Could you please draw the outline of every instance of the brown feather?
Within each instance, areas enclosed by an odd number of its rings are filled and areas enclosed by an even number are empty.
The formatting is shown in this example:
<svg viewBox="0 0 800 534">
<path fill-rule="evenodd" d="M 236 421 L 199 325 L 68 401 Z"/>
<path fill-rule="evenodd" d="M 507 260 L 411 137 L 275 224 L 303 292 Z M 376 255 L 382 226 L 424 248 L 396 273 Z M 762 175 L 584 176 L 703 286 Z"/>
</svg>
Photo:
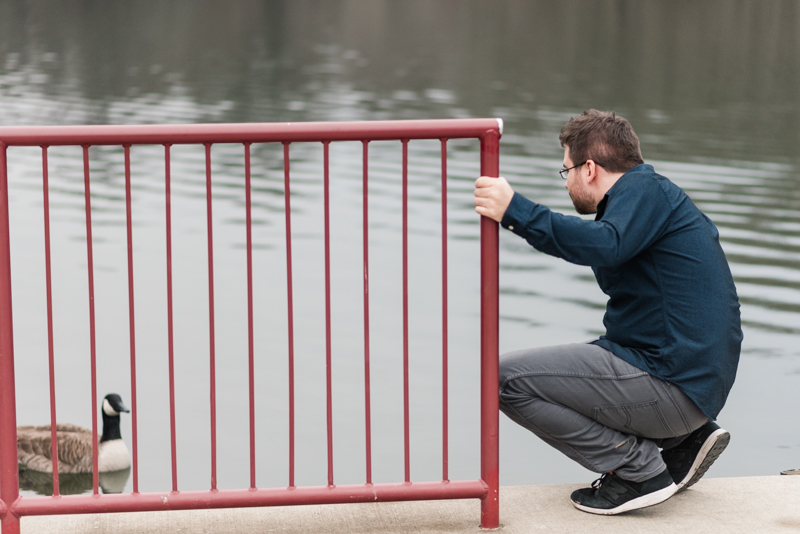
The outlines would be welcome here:
<svg viewBox="0 0 800 534">
<path fill-rule="evenodd" d="M 59 473 L 92 473 L 92 434 L 90 430 L 76 425 L 66 424 L 57 424 L 58 466 Z M 43 472 L 52 472 L 52 443 L 51 428 L 48 424 L 43 426 L 22 426 L 17 428 L 18 464 L 27 469 Z"/>
</svg>

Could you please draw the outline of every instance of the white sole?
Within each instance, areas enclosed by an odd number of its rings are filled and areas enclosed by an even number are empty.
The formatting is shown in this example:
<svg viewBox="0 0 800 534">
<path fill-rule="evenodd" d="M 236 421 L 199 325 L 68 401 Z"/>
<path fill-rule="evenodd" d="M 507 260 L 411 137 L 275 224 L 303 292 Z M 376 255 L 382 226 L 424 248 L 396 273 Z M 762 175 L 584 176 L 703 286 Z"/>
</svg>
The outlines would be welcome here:
<svg viewBox="0 0 800 534">
<path fill-rule="evenodd" d="M 628 501 L 615 508 L 609 509 L 601 509 L 588 507 L 575 502 L 571 501 L 576 508 L 582 511 L 594 514 L 603 515 L 614 515 L 659 504 L 665 501 L 675 494 L 677 490 L 677 486 L 673 483 L 662 489 Z"/>
<path fill-rule="evenodd" d="M 682 481 L 677 484 L 677 491 L 683 490 L 684 488 L 692 485 L 698 481 L 724 450 L 727 446 L 730 439 L 730 434 L 725 430 L 720 428 L 712 433 L 703 444 L 687 474 Z M 699 476 L 695 475 L 703 468 Z M 726 439 L 721 440 L 722 436 Z"/>
</svg>

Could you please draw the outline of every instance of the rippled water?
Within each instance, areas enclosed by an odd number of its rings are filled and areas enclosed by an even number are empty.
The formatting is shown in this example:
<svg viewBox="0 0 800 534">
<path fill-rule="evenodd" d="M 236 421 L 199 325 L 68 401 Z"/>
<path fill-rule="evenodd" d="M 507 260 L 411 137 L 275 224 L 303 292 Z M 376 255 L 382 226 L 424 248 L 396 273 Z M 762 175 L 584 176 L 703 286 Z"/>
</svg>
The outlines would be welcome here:
<svg viewBox="0 0 800 534">
<path fill-rule="evenodd" d="M 149 2 L 53 13 L 40 2 L 10 2 L 0 7 L 0 21 L 8 38 L 0 45 L 0 124 L 283 121 L 500 116 L 507 122 L 501 145 L 501 171 L 518 191 L 567 214 L 573 209 L 557 173 L 562 160 L 556 134 L 566 119 L 587 107 L 612 108 L 629 118 L 640 135 L 646 161 L 681 186 L 719 228 L 740 296 L 745 337 L 739 375 L 720 422 L 733 434 L 730 448 L 713 467 L 714 476 L 773 474 L 800 463 L 800 437 L 792 425 L 800 363 L 800 184 L 797 177 L 800 107 L 797 71 L 778 67 L 798 63 L 798 7 L 793 1 L 748 5 L 747 11 L 728 8 L 736 1 L 677 8 L 670 2 L 498 2 L 492 10 L 479 2 L 383 2 L 336 1 L 319 4 L 302 2 L 241 3 L 233 11 L 178 2 L 171 9 Z M 172 192 L 180 487 L 186 489 L 208 488 L 208 337 L 204 162 L 201 148 L 174 147 Z M 132 175 L 135 253 L 141 490 L 170 488 L 167 404 L 163 147 L 134 147 Z M 220 488 L 248 485 L 246 282 L 242 147 L 221 144 L 213 149 Z M 283 176 L 280 146 L 253 147 L 253 197 L 259 486 L 286 485 L 286 317 Z M 336 483 L 363 482 L 363 341 L 361 297 L 361 147 L 357 142 L 331 145 L 332 284 Z M 410 143 L 410 276 L 412 396 L 412 480 L 439 477 L 441 303 L 439 142 Z M 400 143 L 370 143 L 371 346 L 375 397 L 373 412 L 375 481 L 402 478 L 400 219 Z M 298 363 L 298 484 L 325 484 L 322 150 L 315 144 L 294 144 L 291 151 L 296 344 Z M 450 277 L 451 429 L 451 478 L 477 477 L 477 332 L 478 222 L 471 206 L 472 182 L 479 171 L 475 143 L 451 142 L 448 187 Z M 510 233 L 501 232 L 501 351 L 588 339 L 601 334 L 605 299 L 589 270 L 538 253 Z M 56 353 L 60 420 L 88 425 L 88 311 L 81 151 L 76 148 L 51 148 L 50 157 Z M 32 424 L 48 420 L 40 149 L 9 150 L 19 423 Z M 124 193 L 122 149 L 97 147 L 91 149 L 99 388 L 129 396 L 129 378 Z M 588 480 L 588 474 L 504 419 L 501 428 L 501 484 L 522 484 Z M 123 420 L 123 436 L 130 436 L 130 420 Z"/>
</svg>

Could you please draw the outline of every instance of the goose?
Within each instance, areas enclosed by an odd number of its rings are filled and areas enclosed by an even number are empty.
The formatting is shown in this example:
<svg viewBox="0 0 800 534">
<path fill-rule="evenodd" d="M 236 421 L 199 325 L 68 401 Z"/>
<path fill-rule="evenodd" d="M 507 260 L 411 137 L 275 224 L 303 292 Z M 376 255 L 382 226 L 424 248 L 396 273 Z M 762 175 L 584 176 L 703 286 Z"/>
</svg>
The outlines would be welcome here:
<svg viewBox="0 0 800 534">
<path fill-rule="evenodd" d="M 120 413 L 130 411 L 125 405 L 118 394 L 110 393 L 104 398 L 102 406 L 103 430 L 98 446 L 99 473 L 119 471 L 127 469 L 131 466 L 130 454 L 120 434 Z M 92 434 L 91 430 L 72 424 L 57 424 L 58 464 L 58 473 L 91 473 L 93 468 L 92 461 Z M 39 472 L 52 473 L 51 425 L 17 427 L 18 464 L 20 468 Z"/>
</svg>

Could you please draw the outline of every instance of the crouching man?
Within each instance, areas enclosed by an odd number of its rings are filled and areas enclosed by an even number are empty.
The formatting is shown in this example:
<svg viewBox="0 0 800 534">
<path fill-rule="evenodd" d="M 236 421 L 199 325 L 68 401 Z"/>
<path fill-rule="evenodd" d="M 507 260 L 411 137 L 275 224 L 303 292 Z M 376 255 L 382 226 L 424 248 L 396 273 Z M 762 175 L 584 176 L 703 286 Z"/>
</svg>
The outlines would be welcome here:
<svg viewBox="0 0 800 534">
<path fill-rule="evenodd" d="M 604 321 L 606 334 L 591 342 L 521 350 L 502 355 L 500 365 L 500 408 L 507 416 L 588 469 L 602 475 L 590 487 L 573 492 L 570 499 L 578 509 L 595 514 L 615 514 L 657 504 L 697 482 L 728 444 L 730 434 L 714 423 L 734 382 L 742 339 L 739 304 L 731 273 L 712 221 L 693 204 L 684 191 L 643 162 L 636 134 L 627 120 L 610 112 L 590 110 L 568 120 L 559 137 L 564 150 L 562 177 L 578 214 L 596 214 L 594 221 L 561 215 L 514 192 L 504 178 L 479 177 L 473 198 L 478 213 L 495 220 L 540 251 L 592 269 L 600 288 L 608 297 Z"/>
</svg>

